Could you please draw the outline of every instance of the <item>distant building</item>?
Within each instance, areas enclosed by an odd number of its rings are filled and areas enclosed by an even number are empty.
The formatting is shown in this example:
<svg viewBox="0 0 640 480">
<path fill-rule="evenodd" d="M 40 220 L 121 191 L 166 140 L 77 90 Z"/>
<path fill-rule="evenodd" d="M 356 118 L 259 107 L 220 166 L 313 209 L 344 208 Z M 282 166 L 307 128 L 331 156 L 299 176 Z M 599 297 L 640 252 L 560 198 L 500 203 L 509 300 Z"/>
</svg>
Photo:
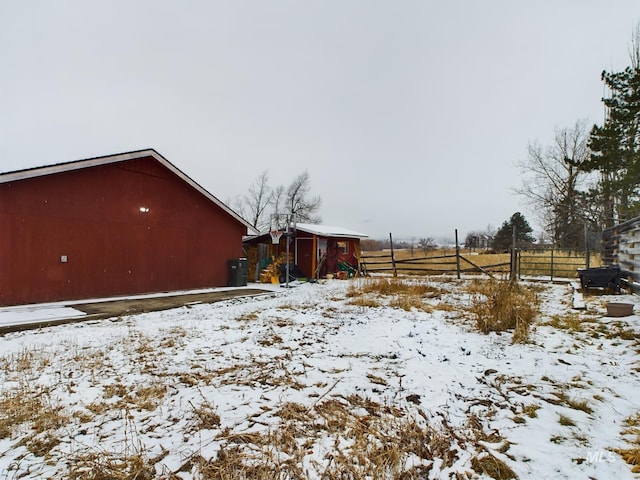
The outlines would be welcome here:
<svg viewBox="0 0 640 480">
<path fill-rule="evenodd" d="M 0 174 L 0 304 L 5 305 L 123 295 L 227 285 L 229 278 L 228 260 L 242 256 L 242 237 L 255 231 L 247 222 L 154 150 L 149 149 L 16 171 Z"/>
</svg>

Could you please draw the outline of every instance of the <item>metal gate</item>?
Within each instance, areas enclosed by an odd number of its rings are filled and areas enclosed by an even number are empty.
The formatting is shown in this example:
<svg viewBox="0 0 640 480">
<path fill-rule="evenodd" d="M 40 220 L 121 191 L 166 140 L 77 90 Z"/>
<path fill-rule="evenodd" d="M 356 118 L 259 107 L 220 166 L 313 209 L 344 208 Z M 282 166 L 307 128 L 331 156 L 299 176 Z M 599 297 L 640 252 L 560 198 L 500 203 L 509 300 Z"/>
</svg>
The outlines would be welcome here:
<svg viewBox="0 0 640 480">
<path fill-rule="evenodd" d="M 561 249 L 555 249 L 539 250 L 534 249 L 530 250 L 520 250 L 518 256 L 518 270 L 520 278 L 527 277 L 540 277 L 552 280 L 559 278 L 566 278 L 570 279 L 577 278 L 577 270 L 599 265 L 601 262 L 587 251 L 573 251 Z"/>
</svg>

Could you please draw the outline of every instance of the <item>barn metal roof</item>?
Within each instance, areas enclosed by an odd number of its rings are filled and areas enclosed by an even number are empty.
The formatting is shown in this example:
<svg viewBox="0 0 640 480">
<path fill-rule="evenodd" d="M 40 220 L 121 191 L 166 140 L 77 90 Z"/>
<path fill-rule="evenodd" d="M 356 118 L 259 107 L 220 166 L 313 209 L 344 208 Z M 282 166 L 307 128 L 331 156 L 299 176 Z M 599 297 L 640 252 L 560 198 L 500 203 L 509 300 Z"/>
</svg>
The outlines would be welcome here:
<svg viewBox="0 0 640 480">
<path fill-rule="evenodd" d="M 249 223 L 225 204 L 205 189 L 161 155 L 153 148 L 134 151 L 98 157 L 18 170 L 4 173 L 0 173 L 0 184 L 15 181 L 48 175 L 126 161 L 146 157 L 152 157 L 185 182 L 246 227 L 249 232 L 257 233 L 256 229 Z"/>
</svg>

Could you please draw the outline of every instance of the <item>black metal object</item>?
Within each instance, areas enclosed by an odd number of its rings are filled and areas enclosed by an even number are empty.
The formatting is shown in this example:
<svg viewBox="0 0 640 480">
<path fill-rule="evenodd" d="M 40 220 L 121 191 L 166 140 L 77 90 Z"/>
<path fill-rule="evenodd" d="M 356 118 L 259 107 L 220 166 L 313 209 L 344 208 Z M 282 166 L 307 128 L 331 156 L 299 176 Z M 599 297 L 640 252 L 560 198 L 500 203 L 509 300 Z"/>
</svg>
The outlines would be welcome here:
<svg viewBox="0 0 640 480">
<path fill-rule="evenodd" d="M 608 266 L 606 267 L 599 267 L 583 269 L 578 269 L 578 273 L 582 288 L 587 291 L 591 288 L 599 288 L 610 289 L 620 294 L 621 271 L 619 266 Z"/>
</svg>

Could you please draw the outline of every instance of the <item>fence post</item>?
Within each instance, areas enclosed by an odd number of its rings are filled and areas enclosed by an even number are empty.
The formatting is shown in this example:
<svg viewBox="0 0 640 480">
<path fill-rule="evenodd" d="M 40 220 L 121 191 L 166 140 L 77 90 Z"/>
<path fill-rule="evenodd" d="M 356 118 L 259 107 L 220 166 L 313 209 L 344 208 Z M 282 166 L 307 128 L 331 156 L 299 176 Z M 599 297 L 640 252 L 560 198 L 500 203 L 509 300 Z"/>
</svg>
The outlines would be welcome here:
<svg viewBox="0 0 640 480">
<path fill-rule="evenodd" d="M 391 231 L 389 234 L 390 242 L 391 256 L 393 272 L 393 277 L 397 277 L 397 273 L 395 261 L 393 243 Z"/>
<path fill-rule="evenodd" d="M 459 230 L 455 229 L 455 237 L 456 257 L 456 263 L 457 279 L 461 279 L 460 266 L 460 255 L 458 237 L 458 231 Z"/>
<path fill-rule="evenodd" d="M 586 222 L 585 221 L 584 228 L 584 232 L 585 252 L 585 257 L 586 269 L 590 268 L 590 254 L 588 236 L 588 231 Z"/>
<path fill-rule="evenodd" d="M 517 226 L 513 225 L 512 236 L 511 260 L 510 267 L 510 281 L 514 283 L 517 279 L 517 262 L 516 239 L 516 227 Z"/>
<path fill-rule="evenodd" d="M 550 281 L 553 282 L 554 272 L 554 248 L 552 248 L 551 251 L 551 256 L 550 263 L 551 261 L 550 270 Z"/>
</svg>

